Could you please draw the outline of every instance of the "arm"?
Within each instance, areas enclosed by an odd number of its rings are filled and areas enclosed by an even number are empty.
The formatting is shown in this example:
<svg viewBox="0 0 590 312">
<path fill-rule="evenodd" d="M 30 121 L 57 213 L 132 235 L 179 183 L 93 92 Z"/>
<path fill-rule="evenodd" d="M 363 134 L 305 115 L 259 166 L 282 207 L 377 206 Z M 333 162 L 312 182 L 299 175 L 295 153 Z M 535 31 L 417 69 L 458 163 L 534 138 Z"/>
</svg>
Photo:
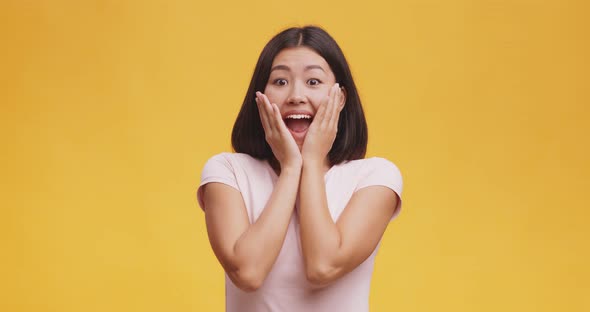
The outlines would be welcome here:
<svg viewBox="0 0 590 312">
<path fill-rule="evenodd" d="M 361 263 L 372 253 L 382 236 L 399 200 L 395 192 L 383 186 L 370 186 L 362 188 L 354 194 L 339 218 L 338 222 L 334 224 L 328 209 L 324 179 L 323 167 L 327 161 L 327 156 L 336 137 L 339 115 L 345 102 L 344 90 L 339 89 L 339 85 L 335 84 L 320 107 L 308 131 L 302 150 L 302 155 L 304 160 L 299 194 L 300 204 L 299 215 L 301 231 L 301 240 L 308 281 L 324 286 L 357 267 Z"/>
<path fill-rule="evenodd" d="M 281 173 L 270 197 L 258 219 L 250 226 L 243 198 L 240 193 L 232 187 L 217 183 L 207 184 L 204 193 L 204 199 L 207 228 L 210 242 L 216 256 L 235 285 L 245 291 L 253 291 L 260 287 L 271 269 L 279 253 L 283 243 L 294 207 L 301 174 L 302 158 L 296 143 L 283 121 L 276 103 L 272 105 L 264 94 L 257 92 L 256 101 L 265 133 L 265 137 L 281 167 Z"/>
<path fill-rule="evenodd" d="M 326 285 L 354 269 L 369 257 L 376 247 L 383 234 L 399 200 L 395 192 L 385 186 L 369 186 L 356 191 L 335 224 L 328 210 L 323 173 L 319 165 L 304 163 L 301 180 L 300 193 L 300 206 L 299 213 L 301 228 L 301 239 L 307 276 L 311 283 L 322 285 Z"/>
<path fill-rule="evenodd" d="M 206 209 L 205 215 L 209 240 L 216 256 L 226 272 L 235 285 L 245 291 L 253 291 L 260 287 L 273 265 L 281 249 L 292 213 L 296 197 L 300 174 L 299 170 L 284 169 L 281 173 L 274 189 L 263 211 L 254 224 L 249 224 L 247 213 L 241 194 L 235 188 L 219 183 L 212 183 L 205 185 L 203 198 Z"/>
</svg>

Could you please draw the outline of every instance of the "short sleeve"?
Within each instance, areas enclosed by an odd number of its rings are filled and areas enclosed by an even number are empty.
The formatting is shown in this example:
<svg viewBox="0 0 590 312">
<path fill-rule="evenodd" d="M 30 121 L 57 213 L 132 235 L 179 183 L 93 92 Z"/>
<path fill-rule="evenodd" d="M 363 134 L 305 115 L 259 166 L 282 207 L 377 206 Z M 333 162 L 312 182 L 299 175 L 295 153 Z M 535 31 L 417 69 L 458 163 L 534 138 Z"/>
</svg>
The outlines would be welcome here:
<svg viewBox="0 0 590 312">
<path fill-rule="evenodd" d="M 232 164 L 230 160 L 230 153 L 221 153 L 210 158 L 206 163 L 202 171 L 200 184 L 197 191 L 197 199 L 200 206 L 204 211 L 204 204 L 202 196 L 203 186 L 212 182 L 216 182 L 225 184 L 239 190 L 236 178 Z"/>
<path fill-rule="evenodd" d="M 401 197 L 403 186 L 402 176 L 400 171 L 396 165 L 386 159 L 377 157 L 374 157 L 366 160 L 368 161 L 363 171 L 362 178 L 360 179 L 355 191 L 365 187 L 378 185 L 387 187 L 394 191 L 397 194 L 399 201 L 391 220 L 392 220 L 400 214 L 402 201 Z"/>
</svg>

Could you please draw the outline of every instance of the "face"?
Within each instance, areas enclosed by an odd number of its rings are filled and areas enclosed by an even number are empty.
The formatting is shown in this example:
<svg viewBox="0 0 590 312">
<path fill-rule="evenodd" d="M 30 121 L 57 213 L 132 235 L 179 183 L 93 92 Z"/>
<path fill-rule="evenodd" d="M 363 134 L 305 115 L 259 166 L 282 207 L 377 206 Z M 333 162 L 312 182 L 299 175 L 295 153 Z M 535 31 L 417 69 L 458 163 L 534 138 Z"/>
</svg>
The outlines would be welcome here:
<svg viewBox="0 0 590 312">
<path fill-rule="evenodd" d="M 311 49 L 306 47 L 286 48 L 278 53 L 273 61 L 269 78 L 264 91 L 270 102 L 277 105 L 285 122 L 297 144 L 301 147 L 310 124 L 321 103 L 326 100 L 330 89 L 336 82 L 335 77 L 330 67 L 323 57 Z"/>
</svg>

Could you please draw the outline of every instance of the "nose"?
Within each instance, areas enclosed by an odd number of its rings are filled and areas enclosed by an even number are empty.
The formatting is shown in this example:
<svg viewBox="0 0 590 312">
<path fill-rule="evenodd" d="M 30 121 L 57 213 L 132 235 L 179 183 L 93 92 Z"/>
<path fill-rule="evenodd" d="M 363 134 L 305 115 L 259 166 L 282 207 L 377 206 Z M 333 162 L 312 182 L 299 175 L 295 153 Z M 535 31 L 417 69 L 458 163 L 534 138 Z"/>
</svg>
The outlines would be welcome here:
<svg viewBox="0 0 590 312">
<path fill-rule="evenodd" d="M 288 99 L 288 103 L 291 104 L 304 104 L 307 102 L 307 98 L 305 94 L 304 93 L 304 88 L 300 86 L 298 85 L 300 84 L 293 84 L 291 88 L 290 93 Z"/>
</svg>

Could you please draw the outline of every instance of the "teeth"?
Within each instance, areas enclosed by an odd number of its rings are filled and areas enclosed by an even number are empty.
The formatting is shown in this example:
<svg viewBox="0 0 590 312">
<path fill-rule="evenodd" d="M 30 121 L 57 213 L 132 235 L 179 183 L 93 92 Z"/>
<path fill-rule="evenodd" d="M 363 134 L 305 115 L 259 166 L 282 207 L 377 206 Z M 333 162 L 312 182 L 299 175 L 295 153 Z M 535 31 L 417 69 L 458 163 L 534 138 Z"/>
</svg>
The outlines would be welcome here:
<svg viewBox="0 0 590 312">
<path fill-rule="evenodd" d="M 285 117 L 287 120 L 287 118 L 294 119 L 311 119 L 311 117 L 310 115 L 300 114 L 293 114 Z"/>
</svg>

